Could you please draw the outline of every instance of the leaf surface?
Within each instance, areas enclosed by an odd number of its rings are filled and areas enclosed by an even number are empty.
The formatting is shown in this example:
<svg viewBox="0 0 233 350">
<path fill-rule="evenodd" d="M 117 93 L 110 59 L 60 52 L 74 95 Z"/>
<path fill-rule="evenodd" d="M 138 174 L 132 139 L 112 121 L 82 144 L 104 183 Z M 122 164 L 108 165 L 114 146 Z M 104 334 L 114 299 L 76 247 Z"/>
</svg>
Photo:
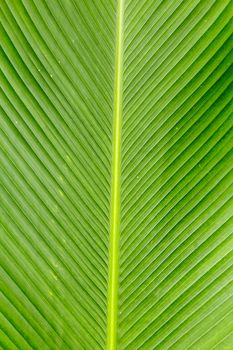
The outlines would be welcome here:
<svg viewBox="0 0 233 350">
<path fill-rule="evenodd" d="M 0 6 L 1 25 L 0 184 L 1 203 L 0 208 L 0 346 L 4 349 L 126 349 L 219 350 L 232 348 L 233 316 L 232 254 L 233 200 L 233 89 L 232 0 L 108 0 L 50 0 L 2 0 Z"/>
</svg>

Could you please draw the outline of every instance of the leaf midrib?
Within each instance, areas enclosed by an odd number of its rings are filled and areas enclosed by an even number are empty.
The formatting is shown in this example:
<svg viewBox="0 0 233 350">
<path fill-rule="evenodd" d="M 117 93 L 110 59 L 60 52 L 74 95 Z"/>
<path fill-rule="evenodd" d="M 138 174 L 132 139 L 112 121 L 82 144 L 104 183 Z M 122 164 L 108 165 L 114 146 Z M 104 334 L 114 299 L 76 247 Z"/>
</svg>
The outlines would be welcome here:
<svg viewBox="0 0 233 350">
<path fill-rule="evenodd" d="M 112 166 L 111 200 L 110 229 L 110 239 L 109 262 L 109 273 L 108 296 L 108 310 L 107 333 L 107 349 L 112 350 L 116 349 L 117 330 L 118 288 L 119 264 L 119 243 L 120 233 L 119 229 L 120 225 L 120 188 L 121 184 L 120 180 L 121 170 L 120 172 L 121 158 L 121 134 L 122 112 L 122 93 L 123 71 L 123 46 L 124 0 L 118 0 L 117 5 L 116 43 L 115 74 L 114 94 L 113 117 Z"/>
</svg>

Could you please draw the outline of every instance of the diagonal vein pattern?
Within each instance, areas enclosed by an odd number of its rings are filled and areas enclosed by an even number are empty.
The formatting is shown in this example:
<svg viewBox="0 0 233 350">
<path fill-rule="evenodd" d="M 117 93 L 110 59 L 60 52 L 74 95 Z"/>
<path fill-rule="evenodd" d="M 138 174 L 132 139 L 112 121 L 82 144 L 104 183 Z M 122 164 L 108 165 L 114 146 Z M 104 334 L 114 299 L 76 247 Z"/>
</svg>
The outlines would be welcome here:
<svg viewBox="0 0 233 350">
<path fill-rule="evenodd" d="M 114 47 L 115 5 L 113 1 L 106 3 L 98 1 L 36 1 L 26 0 L 8 1 L 2 0 L 1 5 L 1 77 L 0 168 L 1 195 L 0 214 L 0 266 L 1 291 L 0 298 L 1 323 L 0 347 L 7 349 L 104 349 L 106 343 L 107 315 L 108 229 L 111 182 L 112 94 L 114 79 Z"/>
<path fill-rule="evenodd" d="M 231 350 L 233 339 L 233 215 L 233 0 L 0 0 L 0 7 L 0 233 L 0 348 L 8 350 L 52 349 L 93 350 L 133 350 L 138 349 L 153 350 Z"/>
<path fill-rule="evenodd" d="M 118 337 L 119 349 L 179 349 L 213 349 L 216 344 L 220 347 L 233 328 L 232 315 L 228 312 L 233 309 L 232 259 L 233 239 L 232 233 L 233 177 L 233 133 L 232 30 L 232 1 L 139 1 L 127 0 L 125 6 L 125 34 L 123 88 L 121 219 L 119 301 L 119 328 Z"/>
</svg>

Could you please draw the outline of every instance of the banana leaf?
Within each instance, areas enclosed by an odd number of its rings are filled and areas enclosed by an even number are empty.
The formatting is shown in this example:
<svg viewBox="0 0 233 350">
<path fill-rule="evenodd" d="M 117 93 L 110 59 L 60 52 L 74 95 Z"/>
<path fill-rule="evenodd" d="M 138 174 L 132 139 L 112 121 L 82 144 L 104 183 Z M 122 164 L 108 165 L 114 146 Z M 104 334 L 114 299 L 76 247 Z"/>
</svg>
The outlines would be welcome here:
<svg viewBox="0 0 233 350">
<path fill-rule="evenodd" d="M 0 82 L 0 348 L 4 350 L 54 349 L 91 350 L 107 349 L 112 350 L 220 350 L 233 349 L 233 82 L 233 0 L 0 0 L 1 34 Z"/>
</svg>

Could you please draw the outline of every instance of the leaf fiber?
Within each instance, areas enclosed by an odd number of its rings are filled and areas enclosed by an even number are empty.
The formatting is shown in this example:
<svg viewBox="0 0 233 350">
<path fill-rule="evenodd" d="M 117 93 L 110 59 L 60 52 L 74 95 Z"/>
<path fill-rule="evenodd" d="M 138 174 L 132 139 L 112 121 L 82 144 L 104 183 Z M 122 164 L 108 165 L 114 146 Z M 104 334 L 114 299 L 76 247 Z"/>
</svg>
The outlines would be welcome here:
<svg viewBox="0 0 233 350">
<path fill-rule="evenodd" d="M 0 348 L 6 350 L 52 349 L 165 350 L 232 350 L 233 330 L 233 234 L 233 64 L 233 0 L 10 0 L 0 0 L 0 82 Z"/>
</svg>

